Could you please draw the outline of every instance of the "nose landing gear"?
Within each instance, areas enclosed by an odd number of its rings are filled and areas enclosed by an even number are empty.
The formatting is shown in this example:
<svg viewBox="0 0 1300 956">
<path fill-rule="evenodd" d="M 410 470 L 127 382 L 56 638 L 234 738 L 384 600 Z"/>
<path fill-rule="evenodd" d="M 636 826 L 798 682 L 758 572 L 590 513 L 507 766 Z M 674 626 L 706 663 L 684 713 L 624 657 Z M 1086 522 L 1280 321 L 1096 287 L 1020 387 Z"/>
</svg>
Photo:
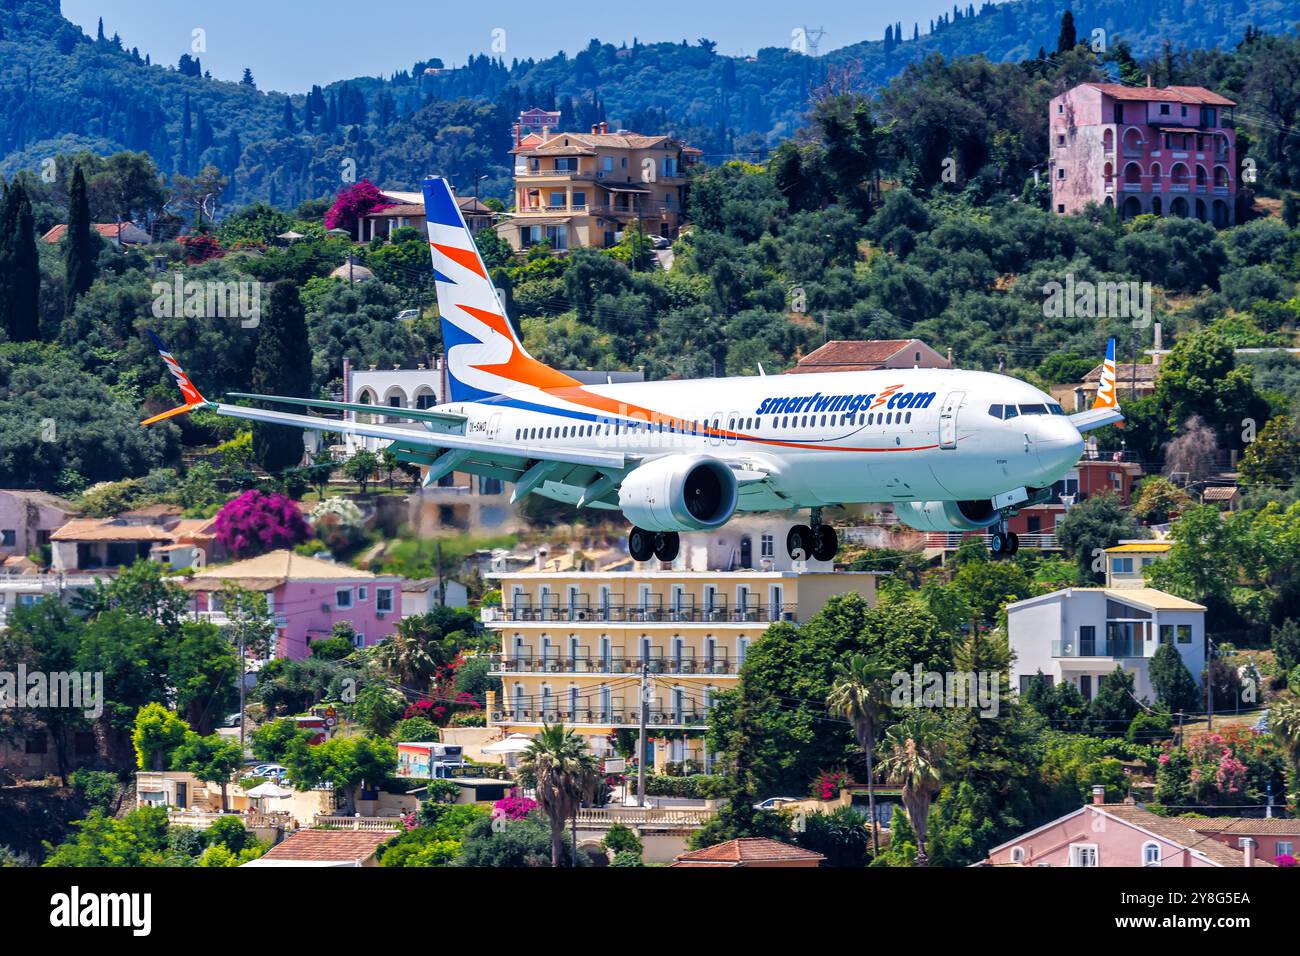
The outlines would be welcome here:
<svg viewBox="0 0 1300 956">
<path fill-rule="evenodd" d="M 680 551 L 680 538 L 678 532 L 652 532 L 634 527 L 628 536 L 629 554 L 637 562 L 649 561 L 652 557 L 664 562 L 670 562 L 676 559 Z"/>
<path fill-rule="evenodd" d="M 787 551 L 792 560 L 806 560 L 810 557 L 818 561 L 832 561 L 838 550 L 838 536 L 831 526 L 821 523 L 821 508 L 813 508 L 811 512 L 811 525 L 795 525 L 789 531 L 787 537 Z"/>
</svg>

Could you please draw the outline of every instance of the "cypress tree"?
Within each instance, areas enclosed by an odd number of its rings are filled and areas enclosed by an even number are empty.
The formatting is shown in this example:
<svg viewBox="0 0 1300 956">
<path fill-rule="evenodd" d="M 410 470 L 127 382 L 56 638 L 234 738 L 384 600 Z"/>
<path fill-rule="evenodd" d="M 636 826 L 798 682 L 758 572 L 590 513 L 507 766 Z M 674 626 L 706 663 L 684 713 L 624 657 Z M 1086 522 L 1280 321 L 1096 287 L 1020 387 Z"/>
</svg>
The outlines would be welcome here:
<svg viewBox="0 0 1300 956">
<path fill-rule="evenodd" d="M 263 307 L 257 332 L 258 337 L 251 378 L 253 391 L 263 394 L 275 393 L 291 397 L 307 397 L 311 382 L 311 355 L 308 344 L 305 313 L 294 282 L 281 279 L 270 288 L 269 307 Z M 294 427 L 255 423 L 253 435 L 254 453 L 260 465 L 270 473 L 298 466 L 303 456 L 301 432 Z"/>
<path fill-rule="evenodd" d="M 1063 53 L 1073 49 L 1077 43 L 1077 36 L 1072 12 L 1067 9 L 1062 16 L 1057 48 L 1057 53 Z"/>
<path fill-rule="evenodd" d="M 82 169 L 79 165 L 74 171 L 70 192 L 68 228 L 64 238 L 63 252 L 66 275 L 66 289 L 65 312 L 71 314 L 76 300 L 90 288 L 96 276 L 98 246 L 91 227 L 90 214 L 86 183 Z"/>
<path fill-rule="evenodd" d="M 293 134 L 297 132 L 295 116 L 291 100 L 287 95 L 284 100 L 283 121 L 284 128 L 287 133 Z"/>
<path fill-rule="evenodd" d="M 4 311 L 3 325 L 12 341 L 31 341 L 40 339 L 39 318 L 40 275 L 33 209 L 25 188 L 19 183 L 11 188 L 7 202 L 13 205 L 15 227 L 8 240 L 12 277 L 5 291 L 8 302 L 0 303 L 0 310 Z"/>
</svg>

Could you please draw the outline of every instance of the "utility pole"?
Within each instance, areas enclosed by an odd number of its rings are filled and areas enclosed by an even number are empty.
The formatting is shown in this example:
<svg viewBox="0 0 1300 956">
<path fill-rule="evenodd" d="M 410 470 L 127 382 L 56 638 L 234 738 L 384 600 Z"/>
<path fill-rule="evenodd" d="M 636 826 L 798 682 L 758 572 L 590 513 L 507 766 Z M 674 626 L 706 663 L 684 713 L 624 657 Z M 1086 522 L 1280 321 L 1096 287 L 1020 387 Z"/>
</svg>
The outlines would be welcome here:
<svg viewBox="0 0 1300 956">
<path fill-rule="evenodd" d="M 240 702 L 239 711 L 239 738 L 241 757 L 244 752 L 245 736 L 246 674 L 245 639 L 245 625 L 241 615 L 239 627 L 239 650 L 240 670 L 239 693 Z"/>
<path fill-rule="evenodd" d="M 649 690 L 648 679 L 648 659 L 643 658 L 641 672 L 639 695 L 638 775 L 637 786 L 637 804 L 641 807 L 645 807 L 645 757 Z"/>
</svg>

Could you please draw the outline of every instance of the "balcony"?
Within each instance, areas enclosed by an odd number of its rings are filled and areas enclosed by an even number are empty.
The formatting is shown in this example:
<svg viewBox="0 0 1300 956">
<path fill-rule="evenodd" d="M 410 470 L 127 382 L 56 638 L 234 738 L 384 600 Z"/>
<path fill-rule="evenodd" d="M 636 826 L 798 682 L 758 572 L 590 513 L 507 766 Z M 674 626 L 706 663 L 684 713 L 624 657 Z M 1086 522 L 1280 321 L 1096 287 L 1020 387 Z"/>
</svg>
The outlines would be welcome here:
<svg viewBox="0 0 1300 956">
<path fill-rule="evenodd" d="M 1095 639 L 1090 640 L 1070 639 L 1052 641 L 1052 658 L 1124 658 L 1145 657 L 1141 641 L 1120 639 L 1115 640 Z"/>
<path fill-rule="evenodd" d="M 492 672 L 496 674 L 591 674 L 606 675 L 639 674 L 643 664 L 642 658 L 621 656 L 561 656 L 541 657 L 530 654 L 498 657 L 492 664 Z M 644 661 L 650 674 L 735 675 L 739 669 L 738 662 L 719 656 L 697 659 L 693 657 L 671 658 L 656 656 Z"/>
<path fill-rule="evenodd" d="M 482 608 L 480 616 L 484 623 L 558 622 L 581 623 L 627 623 L 752 624 L 797 620 L 797 603 L 768 604 L 748 604 L 732 607 L 720 603 L 707 607 L 684 606 L 674 607 L 655 604 L 580 606 L 517 604 Z"/>
<path fill-rule="evenodd" d="M 941 548 L 945 550 L 956 550 L 967 537 L 979 537 L 987 546 L 991 539 L 991 534 L 972 535 L 964 532 L 931 532 L 925 534 L 924 548 Z M 1054 533 L 1018 533 L 1021 548 L 1041 550 L 1059 550 L 1060 546 Z"/>
<path fill-rule="evenodd" d="M 491 713 L 491 722 L 497 724 L 523 724 L 562 723 L 575 726 L 639 726 L 639 715 L 634 707 L 616 706 L 612 710 L 604 711 L 598 709 L 573 711 L 562 709 L 508 709 Z M 703 729 L 707 727 L 707 714 L 701 711 L 691 710 L 677 711 L 653 708 L 647 713 L 647 727 L 667 729 Z"/>
<path fill-rule="evenodd" d="M 558 178 L 582 180 L 592 180 L 596 178 L 594 173 L 590 171 L 555 169 L 522 169 L 515 172 L 516 178 Z"/>
</svg>

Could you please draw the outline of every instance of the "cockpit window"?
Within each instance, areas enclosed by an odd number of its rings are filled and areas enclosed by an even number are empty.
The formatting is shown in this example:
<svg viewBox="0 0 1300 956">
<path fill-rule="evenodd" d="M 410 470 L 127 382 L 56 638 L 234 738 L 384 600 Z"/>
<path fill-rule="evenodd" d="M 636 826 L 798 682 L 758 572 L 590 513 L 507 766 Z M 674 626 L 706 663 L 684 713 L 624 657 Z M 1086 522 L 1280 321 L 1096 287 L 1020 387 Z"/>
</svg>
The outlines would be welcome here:
<svg viewBox="0 0 1300 956">
<path fill-rule="evenodd" d="M 991 417 L 998 419 L 1003 418 L 1003 410 L 1004 406 L 1001 404 L 995 404 L 990 406 L 988 413 Z"/>
<path fill-rule="evenodd" d="M 1056 403 L 1050 403 L 1048 407 L 1051 414 L 1054 415 L 1063 416 L 1066 414 L 1060 405 Z"/>
<path fill-rule="evenodd" d="M 1016 405 L 1006 405 L 1005 408 L 1003 417 L 1006 419 L 1017 417 L 1018 413 Z"/>
<path fill-rule="evenodd" d="M 1043 404 L 1025 404 L 1019 406 L 1019 411 L 1021 415 L 1043 415 L 1048 414 L 1047 406 Z"/>
</svg>

